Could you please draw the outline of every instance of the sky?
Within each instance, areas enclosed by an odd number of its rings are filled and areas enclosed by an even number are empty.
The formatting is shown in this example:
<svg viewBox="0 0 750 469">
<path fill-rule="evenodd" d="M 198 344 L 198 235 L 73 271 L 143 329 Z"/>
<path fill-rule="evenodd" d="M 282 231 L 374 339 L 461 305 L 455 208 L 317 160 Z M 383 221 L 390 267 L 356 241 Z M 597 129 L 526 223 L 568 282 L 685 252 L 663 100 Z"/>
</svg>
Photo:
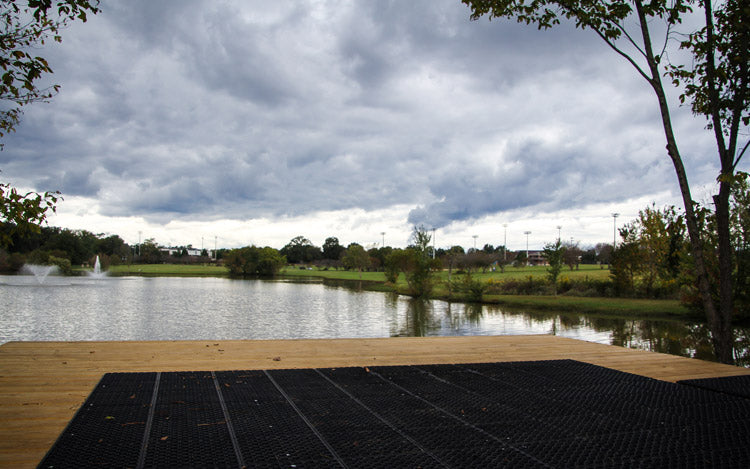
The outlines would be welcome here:
<svg viewBox="0 0 750 469">
<path fill-rule="evenodd" d="M 507 20 L 470 20 L 470 9 L 457 0 L 206 1 L 190 0 L 103 1 L 100 14 L 64 29 L 62 44 L 47 44 L 40 50 L 55 72 L 44 80 L 62 86 L 51 102 L 28 105 L 16 132 L 5 138 L 0 158 L 1 180 L 31 191 L 62 191 L 63 199 L 49 225 L 119 235 L 131 245 L 151 237 L 160 244 L 234 248 L 252 244 L 280 248 L 300 234 L 319 246 L 331 235 L 344 244 L 407 246 L 413 225 L 434 229 L 436 247 L 506 245 L 511 249 L 539 249 L 559 236 L 585 246 L 613 240 L 615 227 L 633 219 L 646 205 L 681 205 L 675 173 L 668 157 L 655 96 L 633 68 L 591 33 L 566 24 L 545 32 Z M 715 145 L 703 119 L 676 105 L 672 109 L 676 132 L 696 201 L 708 201 L 718 171 Z M 669 89 L 676 104 L 677 91 Z"/>
</svg>

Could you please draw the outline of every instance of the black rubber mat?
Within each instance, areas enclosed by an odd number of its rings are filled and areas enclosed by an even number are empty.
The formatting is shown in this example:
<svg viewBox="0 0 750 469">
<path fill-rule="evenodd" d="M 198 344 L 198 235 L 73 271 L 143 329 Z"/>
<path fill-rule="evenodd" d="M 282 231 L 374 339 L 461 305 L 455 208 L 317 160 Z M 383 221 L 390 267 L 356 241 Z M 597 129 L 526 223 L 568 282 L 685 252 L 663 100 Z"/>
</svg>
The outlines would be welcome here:
<svg viewBox="0 0 750 469">
<path fill-rule="evenodd" d="M 750 375 L 742 375 L 740 376 L 686 380 L 678 382 L 682 384 L 698 387 L 709 390 L 721 392 L 750 399 Z"/>
<path fill-rule="evenodd" d="M 348 467 L 353 468 L 438 467 L 750 467 L 750 398 L 689 385 L 669 383 L 570 360 L 531 362 L 285 370 L 106 374 L 40 464 L 43 468 L 120 467 Z"/>
</svg>

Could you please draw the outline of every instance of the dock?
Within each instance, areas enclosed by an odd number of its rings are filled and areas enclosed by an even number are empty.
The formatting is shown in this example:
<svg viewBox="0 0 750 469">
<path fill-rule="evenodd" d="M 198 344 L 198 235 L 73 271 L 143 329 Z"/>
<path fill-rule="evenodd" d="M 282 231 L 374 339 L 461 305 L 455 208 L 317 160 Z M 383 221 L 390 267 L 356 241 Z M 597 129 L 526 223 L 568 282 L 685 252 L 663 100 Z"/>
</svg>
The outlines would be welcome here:
<svg viewBox="0 0 750 469">
<path fill-rule="evenodd" d="M 0 347 L 0 467 L 36 467 L 104 374 L 112 372 L 150 372 L 222 370 L 259 370 L 331 367 L 479 363 L 571 359 L 664 381 L 676 382 L 681 380 L 750 375 L 750 370 L 716 363 L 547 335 L 495 336 L 297 340 L 115 342 L 9 342 Z"/>
</svg>

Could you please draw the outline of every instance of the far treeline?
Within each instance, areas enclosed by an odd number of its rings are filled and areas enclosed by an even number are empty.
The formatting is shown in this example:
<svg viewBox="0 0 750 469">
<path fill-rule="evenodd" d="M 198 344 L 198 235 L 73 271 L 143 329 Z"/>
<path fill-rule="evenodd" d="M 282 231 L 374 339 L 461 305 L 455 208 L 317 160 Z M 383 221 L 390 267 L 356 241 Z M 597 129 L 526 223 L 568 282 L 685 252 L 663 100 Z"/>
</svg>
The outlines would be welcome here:
<svg viewBox="0 0 750 469">
<path fill-rule="evenodd" d="M 435 295 L 469 301 L 482 301 L 485 294 L 546 295 L 664 299 L 678 299 L 691 308 L 701 310 L 701 303 L 696 288 L 692 257 L 683 214 L 675 207 L 658 208 L 653 205 L 640 211 L 638 217 L 619 229 L 620 239 L 615 247 L 605 243 L 584 248 L 573 242 L 552 241 L 544 247 L 541 258 L 527 259 L 525 250 L 512 252 L 501 246 L 485 245 L 480 249 L 465 250 L 460 246 L 433 250 L 431 235 L 422 227 L 414 227 L 410 246 L 404 249 L 385 246 L 366 249 L 356 242 L 342 247 L 337 237 L 328 237 L 320 248 L 303 236 L 295 237 L 281 249 L 253 246 L 213 252 L 196 250 L 189 246 L 168 249 L 159 247 L 154 239 L 148 239 L 139 245 L 129 246 L 117 235 L 94 234 L 87 231 L 44 227 L 37 233 L 10 236 L 11 243 L 6 250 L 0 249 L 0 272 L 17 273 L 25 263 L 57 265 L 63 273 L 73 274 L 73 266 L 92 266 L 97 255 L 103 268 L 124 264 L 216 264 L 225 266 L 229 275 L 239 277 L 272 276 L 288 265 L 325 270 L 357 271 L 361 280 L 363 272 L 382 272 L 386 282 L 396 291 L 418 297 Z M 735 183 L 731 204 L 731 227 L 733 250 L 733 283 L 735 303 L 734 319 L 742 321 L 750 319 L 750 193 L 747 174 L 741 174 Z M 709 266 L 717 270 L 715 217 L 709 209 L 697 206 Z M 507 267 L 524 268 L 540 261 L 546 268 L 546 277 L 492 276 L 487 272 L 504 272 Z M 566 271 L 578 270 L 580 265 L 598 265 L 609 268 L 608 275 L 565 275 Z M 13 234 L 12 226 L 0 224 L 0 234 Z"/>
</svg>

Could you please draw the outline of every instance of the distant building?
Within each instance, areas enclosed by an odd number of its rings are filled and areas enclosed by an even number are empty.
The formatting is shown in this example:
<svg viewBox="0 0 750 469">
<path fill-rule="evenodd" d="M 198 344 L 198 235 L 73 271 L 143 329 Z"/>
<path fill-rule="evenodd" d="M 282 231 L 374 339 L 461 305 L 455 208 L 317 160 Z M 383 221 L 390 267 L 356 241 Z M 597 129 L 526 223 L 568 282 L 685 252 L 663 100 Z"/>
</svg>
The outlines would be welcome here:
<svg viewBox="0 0 750 469">
<path fill-rule="evenodd" d="M 186 249 L 188 256 L 201 256 L 202 250 L 190 247 L 160 247 L 159 250 L 164 253 L 170 256 L 176 255 L 180 255 Z"/>
<path fill-rule="evenodd" d="M 529 265 L 548 265 L 547 259 L 543 256 L 543 251 L 535 250 L 528 250 L 528 261 Z"/>
</svg>

